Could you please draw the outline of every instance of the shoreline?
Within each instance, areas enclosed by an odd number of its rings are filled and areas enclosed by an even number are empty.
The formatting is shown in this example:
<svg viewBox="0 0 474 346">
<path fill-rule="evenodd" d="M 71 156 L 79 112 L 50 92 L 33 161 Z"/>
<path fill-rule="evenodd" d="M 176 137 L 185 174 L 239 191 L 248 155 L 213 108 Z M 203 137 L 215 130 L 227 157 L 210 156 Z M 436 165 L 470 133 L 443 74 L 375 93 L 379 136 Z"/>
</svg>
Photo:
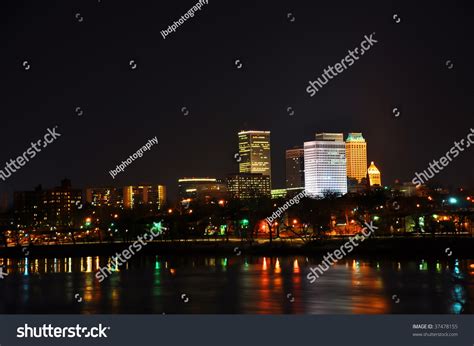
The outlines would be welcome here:
<svg viewBox="0 0 474 346">
<path fill-rule="evenodd" d="M 271 243 L 250 243 L 246 241 L 234 240 L 224 241 L 155 241 L 147 243 L 140 252 L 140 254 L 151 255 L 176 255 L 185 256 L 202 255 L 237 256 L 243 255 L 264 256 L 322 256 L 337 249 L 347 241 L 347 239 L 328 239 L 307 243 L 276 240 Z M 407 237 L 399 238 L 370 238 L 361 243 L 346 257 L 413 258 L 474 258 L 474 237 L 466 237 L 412 238 Z M 28 247 L 29 257 L 55 257 L 110 256 L 127 248 L 132 243 L 124 243 L 95 243 L 51 245 L 32 245 Z M 0 248 L 0 257 L 11 258 L 25 258 L 24 247 L 14 246 L 15 247 Z"/>
</svg>

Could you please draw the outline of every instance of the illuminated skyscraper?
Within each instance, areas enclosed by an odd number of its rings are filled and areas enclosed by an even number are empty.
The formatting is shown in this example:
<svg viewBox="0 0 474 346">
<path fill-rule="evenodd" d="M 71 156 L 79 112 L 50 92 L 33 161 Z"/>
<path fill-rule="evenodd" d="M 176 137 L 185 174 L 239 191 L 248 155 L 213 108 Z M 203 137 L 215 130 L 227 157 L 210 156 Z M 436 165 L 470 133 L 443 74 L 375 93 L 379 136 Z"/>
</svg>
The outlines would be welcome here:
<svg viewBox="0 0 474 346">
<path fill-rule="evenodd" d="M 323 196 L 325 192 L 329 192 L 343 194 L 347 194 L 346 148 L 342 133 L 323 133 L 315 135 L 316 141 L 304 142 L 304 167 L 305 189 L 309 196 L 318 197 Z"/>
<path fill-rule="evenodd" d="M 368 172 L 369 182 L 370 186 L 381 186 L 381 173 L 377 167 L 375 165 L 373 161 L 372 161 L 370 167 L 369 165 Z"/>
<path fill-rule="evenodd" d="M 367 144 L 361 133 L 349 133 L 346 142 L 346 149 L 347 171 L 347 177 L 350 178 L 356 179 L 359 184 L 362 179 L 367 177 Z"/>
<path fill-rule="evenodd" d="M 270 177 L 271 182 L 271 164 L 270 141 L 270 131 L 253 131 L 242 131 L 238 133 L 239 141 L 239 153 L 240 157 L 239 168 L 239 173 L 259 173 Z"/>
<path fill-rule="evenodd" d="M 294 192 L 298 193 L 299 191 L 304 189 L 304 148 L 295 148 L 286 150 L 286 188 L 290 194 Z"/>
</svg>

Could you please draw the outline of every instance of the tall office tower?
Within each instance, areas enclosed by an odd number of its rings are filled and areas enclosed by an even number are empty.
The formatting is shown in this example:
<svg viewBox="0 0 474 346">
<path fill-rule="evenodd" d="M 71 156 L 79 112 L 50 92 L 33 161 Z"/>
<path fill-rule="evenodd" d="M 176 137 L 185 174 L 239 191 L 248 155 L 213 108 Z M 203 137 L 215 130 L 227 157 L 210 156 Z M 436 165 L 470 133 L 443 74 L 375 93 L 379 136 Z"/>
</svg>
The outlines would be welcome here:
<svg viewBox="0 0 474 346">
<path fill-rule="evenodd" d="M 322 133 L 315 136 L 316 141 L 304 142 L 304 168 L 305 189 L 308 195 L 315 197 L 322 197 L 327 192 L 346 194 L 347 190 L 346 148 L 342 133 Z"/>
<path fill-rule="evenodd" d="M 381 173 L 377 167 L 375 165 L 373 161 L 372 161 L 370 167 L 369 165 L 368 170 L 369 182 L 370 186 L 381 186 Z"/>
<path fill-rule="evenodd" d="M 304 189 L 304 148 L 295 148 L 286 150 L 286 186 L 287 190 L 290 194 L 297 193 Z"/>
<path fill-rule="evenodd" d="M 270 177 L 271 182 L 271 163 L 270 140 L 270 131 L 257 131 L 253 130 L 251 131 L 242 131 L 238 133 L 239 141 L 239 153 L 240 157 L 239 170 L 240 173 L 260 173 Z"/>
<path fill-rule="evenodd" d="M 229 193 L 232 198 L 239 199 L 248 199 L 266 197 L 271 198 L 270 177 L 259 173 L 239 173 L 237 174 L 232 174 L 228 175 L 227 184 Z"/>
<path fill-rule="evenodd" d="M 349 133 L 346 142 L 346 149 L 347 171 L 347 177 L 350 178 L 356 179 L 359 184 L 362 179 L 367 177 L 367 144 L 361 133 Z"/>
</svg>

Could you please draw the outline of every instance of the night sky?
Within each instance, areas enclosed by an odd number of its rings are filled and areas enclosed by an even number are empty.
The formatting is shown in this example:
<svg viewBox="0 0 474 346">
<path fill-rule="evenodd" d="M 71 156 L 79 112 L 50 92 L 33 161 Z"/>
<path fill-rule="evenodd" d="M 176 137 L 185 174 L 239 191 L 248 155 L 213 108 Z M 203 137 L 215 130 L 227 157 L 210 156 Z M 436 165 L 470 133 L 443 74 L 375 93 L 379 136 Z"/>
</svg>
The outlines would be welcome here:
<svg viewBox="0 0 474 346">
<path fill-rule="evenodd" d="M 273 188 L 284 187 L 284 150 L 312 139 L 317 132 L 362 132 L 368 143 L 368 161 L 375 161 L 382 173 L 383 184 L 392 184 L 395 178 L 408 181 L 451 148 L 454 141 L 466 137 L 474 123 L 473 85 L 473 1 L 211 1 L 164 40 L 160 33 L 189 10 L 198 1 L 123 1 L 113 0 L 61 1 L 18 1 L 0 2 L 0 56 L 1 170 L 7 161 L 20 155 L 49 129 L 57 125 L 62 136 L 4 182 L 0 181 L 0 193 L 31 189 L 41 183 L 45 187 L 57 186 L 62 178 L 69 177 L 76 187 L 122 185 L 144 182 L 166 184 L 172 200 L 176 195 L 178 177 L 187 176 L 213 176 L 222 178 L 239 168 L 232 155 L 237 152 L 237 132 L 244 129 L 271 130 Z M 317 79 L 329 64 L 334 65 L 373 31 L 378 43 L 352 66 L 331 81 L 312 98 L 306 91 L 308 81 Z M 473 186 L 473 150 L 468 148 L 435 178 L 446 186 Z M 113 180 L 108 172 L 156 135 L 160 142 Z M 402 111 L 399 117 L 394 116 L 393 107 Z M 130 60 L 136 61 L 137 69 L 131 69 Z M 31 66 L 28 71 L 22 66 L 25 60 Z M 238 58 L 243 64 L 239 70 L 235 65 Z M 294 108 L 294 115 L 288 115 L 287 107 Z M 189 114 L 185 117 L 181 107 L 187 107 Z M 82 109 L 82 117 L 76 113 L 77 106 Z M 401 20 L 398 24 L 393 17 L 396 13 Z M 452 70 L 445 65 L 452 60 Z"/>
</svg>

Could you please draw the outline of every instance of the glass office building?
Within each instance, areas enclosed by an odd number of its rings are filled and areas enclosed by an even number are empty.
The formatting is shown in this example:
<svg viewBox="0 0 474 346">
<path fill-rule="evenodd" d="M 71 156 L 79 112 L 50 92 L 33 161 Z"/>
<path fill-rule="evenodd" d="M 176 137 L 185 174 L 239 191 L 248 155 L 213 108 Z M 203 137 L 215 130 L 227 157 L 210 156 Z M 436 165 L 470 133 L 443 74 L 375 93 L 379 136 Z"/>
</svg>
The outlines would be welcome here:
<svg viewBox="0 0 474 346">
<path fill-rule="evenodd" d="M 346 146 L 342 133 L 322 133 L 315 136 L 316 141 L 304 142 L 304 167 L 305 189 L 309 196 L 316 197 L 322 197 L 326 193 L 332 193 L 347 194 Z"/>
<path fill-rule="evenodd" d="M 270 131 L 258 131 L 253 130 L 249 131 L 242 131 L 238 133 L 239 147 L 239 173 L 251 173 L 262 174 L 271 178 Z"/>
</svg>

